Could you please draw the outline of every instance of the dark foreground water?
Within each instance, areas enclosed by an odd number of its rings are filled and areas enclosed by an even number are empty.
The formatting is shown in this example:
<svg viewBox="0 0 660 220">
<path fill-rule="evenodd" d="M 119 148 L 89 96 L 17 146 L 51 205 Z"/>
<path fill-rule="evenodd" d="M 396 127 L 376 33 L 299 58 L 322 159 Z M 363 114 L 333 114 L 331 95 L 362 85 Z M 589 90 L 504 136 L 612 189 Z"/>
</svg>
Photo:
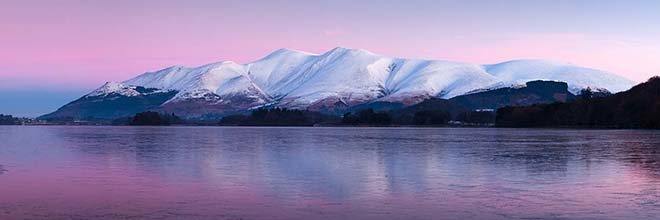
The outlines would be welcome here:
<svg viewBox="0 0 660 220">
<path fill-rule="evenodd" d="M 390 128 L 234 128 L 212 127 L 40 127 L 0 126 L 0 219 L 267 219 L 604 219 L 660 219 L 660 131 L 478 129 Z"/>
</svg>

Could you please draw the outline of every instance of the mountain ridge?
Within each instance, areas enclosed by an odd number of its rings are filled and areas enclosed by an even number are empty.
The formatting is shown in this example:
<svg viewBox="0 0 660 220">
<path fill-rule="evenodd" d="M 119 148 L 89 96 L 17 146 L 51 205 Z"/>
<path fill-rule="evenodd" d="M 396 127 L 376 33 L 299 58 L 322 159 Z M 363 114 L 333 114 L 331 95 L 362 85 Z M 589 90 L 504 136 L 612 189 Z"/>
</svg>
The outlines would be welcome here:
<svg viewBox="0 0 660 220">
<path fill-rule="evenodd" d="M 623 91 L 631 87 L 634 83 L 622 77 L 604 71 L 576 66 L 571 64 L 537 60 L 516 60 L 487 65 L 450 61 L 399 58 L 378 55 L 365 50 L 338 47 L 321 54 L 316 54 L 285 48 L 277 50 L 258 60 L 243 64 L 230 61 L 211 63 L 196 67 L 174 66 L 151 72 L 147 72 L 122 82 L 108 82 L 113 87 L 102 87 L 89 93 L 84 97 L 99 96 L 112 93 L 135 95 L 129 88 L 138 87 L 151 88 L 160 91 L 177 91 L 175 95 L 159 107 L 163 109 L 178 109 L 184 113 L 194 104 L 195 116 L 236 111 L 274 105 L 281 107 L 300 109 L 312 108 L 330 109 L 340 105 L 352 106 L 365 103 L 382 101 L 403 103 L 407 105 L 418 103 L 429 98 L 450 98 L 476 91 L 523 85 L 527 82 L 537 80 L 559 81 L 568 83 L 570 91 L 575 93 L 587 87 L 606 89 L 613 92 Z"/>
</svg>

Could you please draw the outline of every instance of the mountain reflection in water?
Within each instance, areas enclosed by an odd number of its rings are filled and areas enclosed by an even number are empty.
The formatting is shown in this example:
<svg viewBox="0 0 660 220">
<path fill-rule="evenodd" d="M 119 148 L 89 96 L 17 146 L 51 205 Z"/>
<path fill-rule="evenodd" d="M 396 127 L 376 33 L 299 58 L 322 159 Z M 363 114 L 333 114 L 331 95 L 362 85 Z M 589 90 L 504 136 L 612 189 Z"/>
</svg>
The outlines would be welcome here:
<svg viewBox="0 0 660 220">
<path fill-rule="evenodd" d="M 0 169 L 12 170 L 0 176 L 0 219 L 255 219 L 656 219 L 660 214 L 660 134 L 656 131 L 608 130 L 405 128 L 285 128 L 179 127 L 43 127 L 1 126 L 0 131 Z"/>
</svg>

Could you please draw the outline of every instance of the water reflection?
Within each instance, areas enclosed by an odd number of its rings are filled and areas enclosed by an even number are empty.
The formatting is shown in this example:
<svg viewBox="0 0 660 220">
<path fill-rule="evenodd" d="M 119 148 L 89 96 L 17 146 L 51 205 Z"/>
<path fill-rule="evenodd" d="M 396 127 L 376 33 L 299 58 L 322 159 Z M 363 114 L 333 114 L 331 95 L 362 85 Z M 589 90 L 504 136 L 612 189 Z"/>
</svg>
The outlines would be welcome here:
<svg viewBox="0 0 660 220">
<path fill-rule="evenodd" d="M 314 128 L 121 127 L 0 127 L 0 159 L 11 172 L 0 176 L 0 205 L 0 219 L 49 219 L 44 216 L 58 216 L 62 218 L 213 219 L 500 219 L 530 218 L 553 219 L 652 219 L 660 214 L 660 148 L 660 138 L 655 131 L 534 130 L 502 129 Z"/>
</svg>

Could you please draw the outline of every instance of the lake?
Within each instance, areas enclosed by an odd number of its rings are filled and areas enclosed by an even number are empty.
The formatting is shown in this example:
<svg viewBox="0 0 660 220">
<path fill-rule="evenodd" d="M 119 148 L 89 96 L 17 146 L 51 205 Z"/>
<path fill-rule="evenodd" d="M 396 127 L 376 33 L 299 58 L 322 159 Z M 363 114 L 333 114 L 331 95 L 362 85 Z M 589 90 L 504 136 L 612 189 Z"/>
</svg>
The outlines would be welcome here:
<svg viewBox="0 0 660 220">
<path fill-rule="evenodd" d="M 485 128 L 313 128 L 225 127 L 162 127 L 0 126 L 0 219 L 213 219 L 463 219 L 660 219 L 660 131 L 629 130 L 507 129 Z"/>
</svg>

